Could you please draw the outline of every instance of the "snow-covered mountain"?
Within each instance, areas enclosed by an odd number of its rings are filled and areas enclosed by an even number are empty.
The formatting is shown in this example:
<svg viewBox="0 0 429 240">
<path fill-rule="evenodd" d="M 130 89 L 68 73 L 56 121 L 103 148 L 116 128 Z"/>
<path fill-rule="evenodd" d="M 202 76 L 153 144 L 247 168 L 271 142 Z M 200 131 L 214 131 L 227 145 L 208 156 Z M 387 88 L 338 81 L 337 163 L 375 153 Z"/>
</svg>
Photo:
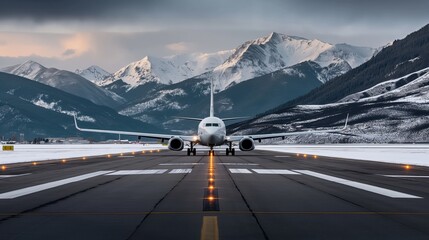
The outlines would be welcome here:
<svg viewBox="0 0 429 240">
<path fill-rule="evenodd" d="M 242 126 L 236 127 L 234 131 L 238 134 L 249 134 L 253 132 L 286 131 L 297 131 L 302 129 L 324 127 L 340 126 L 344 121 L 346 113 L 350 113 L 350 128 L 342 134 L 332 134 L 302 135 L 289 137 L 283 142 L 292 143 L 326 143 L 349 142 L 393 143 L 404 142 L 427 142 L 429 134 L 429 67 L 396 79 L 389 80 L 357 93 L 349 95 L 335 103 L 316 105 L 299 105 L 289 108 L 285 111 L 269 114 L 254 120 Z"/>
<path fill-rule="evenodd" d="M 94 65 L 82 70 L 76 69 L 75 72 L 77 74 L 98 85 L 100 85 L 103 81 L 104 80 L 112 76 L 113 75 L 100 67 L 95 65 Z"/>
<path fill-rule="evenodd" d="M 344 73 L 352 68 L 356 67 L 368 60 L 373 56 L 375 49 L 364 47 L 357 47 L 345 44 L 338 44 L 334 45 L 316 39 L 310 40 L 301 37 L 289 36 L 282 34 L 273 32 L 270 35 L 247 42 L 238 47 L 232 55 L 222 64 L 216 67 L 212 72 L 206 73 L 206 78 L 214 78 L 216 89 L 222 91 L 233 85 L 243 81 L 275 71 L 285 67 L 291 66 L 304 61 L 313 61 L 324 67 L 333 64 L 351 67 L 344 67 Z"/>
<path fill-rule="evenodd" d="M 177 55 L 159 58 L 147 56 L 140 60 L 139 61 L 133 62 L 114 73 L 113 76 L 102 82 L 102 86 L 110 85 L 114 82 L 120 79 L 124 82 L 129 85 L 129 89 L 142 85 L 149 82 L 156 82 L 162 84 L 169 84 L 176 83 L 211 70 L 222 63 L 232 54 L 233 50 L 226 50 L 213 53 L 198 53 Z"/>
<path fill-rule="evenodd" d="M 360 102 L 368 102 L 387 101 L 402 102 L 429 103 L 429 68 L 424 68 L 424 69 L 408 74 L 400 78 L 385 81 L 365 90 L 349 95 L 338 101 L 339 103 Z"/>
<path fill-rule="evenodd" d="M 429 142 L 429 24 L 419 30 L 410 34 L 404 39 L 395 41 L 389 46 L 383 47 L 372 59 L 353 70 L 322 85 L 309 93 L 266 112 L 255 118 L 248 121 L 229 126 L 229 132 L 235 134 L 268 133 L 300 130 L 339 127 L 344 124 L 345 116 L 350 113 L 349 128 L 341 134 L 313 134 L 299 135 L 288 137 L 283 141 L 276 139 L 271 141 L 278 142 L 311 143 L 364 142 L 378 143 L 419 142 Z"/>
<path fill-rule="evenodd" d="M 125 100 L 120 96 L 103 88 L 98 86 L 77 74 L 67 71 L 54 68 L 47 68 L 36 62 L 32 61 L 26 61 L 25 63 L 1 69 L 0 71 L 23 77 L 57 88 L 64 91 L 87 99 L 99 105 L 112 106 L 116 106 L 125 102 Z"/>
<path fill-rule="evenodd" d="M 312 40 L 273 32 L 267 36 L 246 42 L 235 49 L 210 53 L 199 53 L 178 55 L 160 58 L 147 56 L 120 69 L 111 76 L 99 84 L 106 86 L 115 86 L 115 82 L 121 80 L 126 84 L 128 90 L 132 89 L 150 82 L 167 85 L 179 82 L 200 75 L 199 79 L 214 79 L 216 91 L 222 91 L 235 84 L 285 68 L 306 61 L 314 61 L 322 67 L 336 66 L 338 75 L 340 67 L 342 74 L 358 66 L 372 57 L 376 49 L 352 46 L 347 44 L 330 44 L 316 39 Z M 333 74 L 329 79 L 337 76 Z"/>
</svg>

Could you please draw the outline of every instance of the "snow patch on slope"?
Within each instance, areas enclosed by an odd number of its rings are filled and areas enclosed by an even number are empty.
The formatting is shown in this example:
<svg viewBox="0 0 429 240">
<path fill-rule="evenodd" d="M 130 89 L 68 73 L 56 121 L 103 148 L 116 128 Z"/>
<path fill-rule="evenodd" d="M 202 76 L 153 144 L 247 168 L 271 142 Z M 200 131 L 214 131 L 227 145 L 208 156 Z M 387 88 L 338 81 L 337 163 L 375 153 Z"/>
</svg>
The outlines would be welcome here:
<svg viewBox="0 0 429 240">
<path fill-rule="evenodd" d="M 37 99 L 34 99 L 30 102 L 37 106 L 50 110 L 60 113 L 65 114 L 70 116 L 74 116 L 79 115 L 78 120 L 88 122 L 96 122 L 96 120 L 90 116 L 82 115 L 77 111 L 71 111 L 63 110 L 61 106 L 60 105 L 61 101 L 46 102 L 43 98 L 49 97 L 47 96 L 43 94 L 40 94 Z"/>
<path fill-rule="evenodd" d="M 174 97 L 181 96 L 185 96 L 186 92 L 182 89 L 175 89 L 171 90 L 163 90 L 159 91 L 159 95 L 155 98 L 149 100 L 124 109 L 118 113 L 127 116 L 132 116 L 136 114 L 141 113 L 147 110 L 158 111 L 162 111 L 166 109 L 171 109 L 180 110 L 189 107 L 188 105 L 181 105 L 175 101 L 171 101 Z"/>
</svg>

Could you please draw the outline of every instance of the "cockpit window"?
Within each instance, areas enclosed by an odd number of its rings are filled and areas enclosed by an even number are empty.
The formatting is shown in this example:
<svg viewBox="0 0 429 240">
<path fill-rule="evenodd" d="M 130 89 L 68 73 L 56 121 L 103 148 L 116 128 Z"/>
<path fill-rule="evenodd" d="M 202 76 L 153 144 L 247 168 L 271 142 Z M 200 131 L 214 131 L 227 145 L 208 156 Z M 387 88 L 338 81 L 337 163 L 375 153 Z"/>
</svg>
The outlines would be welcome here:
<svg viewBox="0 0 429 240">
<path fill-rule="evenodd" d="M 219 127 L 219 123 L 206 123 L 205 126 L 208 127 Z"/>
</svg>

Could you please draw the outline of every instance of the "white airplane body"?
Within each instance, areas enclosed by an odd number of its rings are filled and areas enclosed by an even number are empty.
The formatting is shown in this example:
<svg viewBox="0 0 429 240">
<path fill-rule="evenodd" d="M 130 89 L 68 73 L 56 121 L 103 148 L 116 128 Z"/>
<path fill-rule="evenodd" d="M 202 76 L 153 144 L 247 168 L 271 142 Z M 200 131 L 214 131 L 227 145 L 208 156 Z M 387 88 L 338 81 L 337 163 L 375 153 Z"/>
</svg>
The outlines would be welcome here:
<svg viewBox="0 0 429 240">
<path fill-rule="evenodd" d="M 319 133 L 334 133 L 343 131 L 347 128 L 348 114 L 347 116 L 344 127 L 340 129 L 322 130 L 315 130 L 300 132 L 290 132 L 282 133 L 246 135 L 240 136 L 232 135 L 227 137 L 226 128 L 224 121 L 239 119 L 244 117 L 228 118 L 222 119 L 214 116 L 213 95 L 213 82 L 211 82 L 211 87 L 210 116 L 203 119 L 186 117 L 180 117 L 178 118 L 190 120 L 199 121 L 197 135 L 175 135 L 138 132 L 132 132 L 111 130 L 91 129 L 80 128 L 77 123 L 76 116 L 74 116 L 75 126 L 79 131 L 102 133 L 106 133 L 128 135 L 132 135 L 140 137 L 153 138 L 164 140 L 168 140 L 168 149 L 175 151 L 182 151 L 185 146 L 185 142 L 189 142 L 190 146 L 187 150 L 187 155 L 196 155 L 196 150 L 194 146 L 197 144 L 210 147 L 210 152 L 213 153 L 213 147 L 218 146 L 227 145 L 226 151 L 226 155 L 235 155 L 235 150 L 232 144 L 234 142 L 238 142 L 239 149 L 242 151 L 249 151 L 254 150 L 255 146 L 254 141 L 259 140 L 273 138 L 283 138 L 286 136 L 302 134 Z"/>
</svg>

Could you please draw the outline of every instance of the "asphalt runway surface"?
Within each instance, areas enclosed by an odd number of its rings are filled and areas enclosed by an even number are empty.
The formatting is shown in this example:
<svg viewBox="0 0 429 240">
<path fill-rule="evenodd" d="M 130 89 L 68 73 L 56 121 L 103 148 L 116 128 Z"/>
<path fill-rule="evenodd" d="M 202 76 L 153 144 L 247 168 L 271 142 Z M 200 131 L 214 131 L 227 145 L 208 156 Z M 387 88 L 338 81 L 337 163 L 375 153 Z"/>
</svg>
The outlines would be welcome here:
<svg viewBox="0 0 429 240">
<path fill-rule="evenodd" d="M 67 161 L 52 161 L 48 163 L 8 165 L 0 173 L 0 239 L 315 239 L 429 239 L 429 168 L 362 161 L 263 151 L 237 152 L 236 156 L 215 155 L 211 157 L 205 152 L 197 152 L 197 156 L 186 156 L 185 152 L 162 151 L 97 157 Z"/>
</svg>

